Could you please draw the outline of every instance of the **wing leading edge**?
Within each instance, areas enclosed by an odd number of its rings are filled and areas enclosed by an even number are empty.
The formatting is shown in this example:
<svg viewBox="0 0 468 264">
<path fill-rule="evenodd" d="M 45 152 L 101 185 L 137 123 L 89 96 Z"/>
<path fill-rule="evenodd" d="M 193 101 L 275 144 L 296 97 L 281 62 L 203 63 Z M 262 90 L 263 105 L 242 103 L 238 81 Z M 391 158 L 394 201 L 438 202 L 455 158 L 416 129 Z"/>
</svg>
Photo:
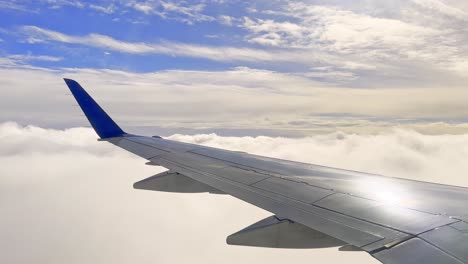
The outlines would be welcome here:
<svg viewBox="0 0 468 264">
<path fill-rule="evenodd" d="M 339 250 L 364 250 L 383 263 L 468 263 L 468 208 L 464 205 L 468 198 L 468 189 L 459 187 L 413 181 L 282 160 L 173 141 L 160 138 L 131 135 L 124 132 L 85 91 L 76 81 L 64 79 L 93 127 L 102 139 L 148 160 L 150 165 L 159 165 L 169 169 L 169 173 L 155 176 L 135 184 L 135 188 L 164 191 L 226 193 L 271 212 L 277 216 L 259 222 L 228 237 L 228 244 L 294 248 L 335 246 L 348 245 Z"/>
</svg>

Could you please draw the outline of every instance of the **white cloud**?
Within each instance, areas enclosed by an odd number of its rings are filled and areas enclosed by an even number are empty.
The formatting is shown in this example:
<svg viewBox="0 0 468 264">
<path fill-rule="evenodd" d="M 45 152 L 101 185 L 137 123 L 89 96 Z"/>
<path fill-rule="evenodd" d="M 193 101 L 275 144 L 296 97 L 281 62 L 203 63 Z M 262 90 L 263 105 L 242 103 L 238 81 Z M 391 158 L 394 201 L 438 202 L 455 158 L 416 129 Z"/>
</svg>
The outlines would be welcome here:
<svg viewBox="0 0 468 264">
<path fill-rule="evenodd" d="M 412 2 L 430 11 L 436 11 L 443 15 L 450 16 L 451 18 L 455 18 L 464 21 L 468 22 L 468 13 L 463 10 L 453 6 L 454 5 L 449 5 L 441 1 L 437 0 L 412 0 Z"/>
<path fill-rule="evenodd" d="M 67 127 L 86 124 L 60 77 L 73 78 L 81 82 L 115 118 L 128 127 L 135 129 L 155 127 L 167 132 L 179 128 L 192 131 L 223 131 L 236 134 L 304 135 L 328 132 L 337 130 L 361 133 L 375 133 L 396 126 L 410 128 L 429 134 L 452 133 L 463 133 L 468 131 L 464 119 L 468 114 L 468 91 L 462 87 L 453 89 L 415 88 L 395 89 L 391 88 L 371 89 L 361 89 L 331 86 L 297 75 L 240 67 L 223 71 L 199 71 L 177 70 L 143 73 L 136 73 L 106 69 L 46 69 L 23 64 L 19 65 L 10 59 L 0 60 L 0 81 L 4 86 L 16 88 L 0 90 L 0 121 L 15 121 L 25 124 L 38 124 L 50 127 Z M 327 73 L 326 67 L 313 70 L 319 73 Z M 340 74 L 344 77 L 352 78 L 344 73 L 329 71 L 329 74 Z"/>
<path fill-rule="evenodd" d="M 379 18 L 357 14 L 352 12 L 323 7 L 317 7 L 313 8 L 309 8 L 300 16 L 310 16 L 310 20 L 318 20 L 318 25 L 323 25 L 322 32 L 318 34 L 318 40 L 331 44 L 330 48 L 336 51 L 345 53 L 349 51 L 354 51 L 370 47 L 376 48 L 378 46 L 386 49 L 393 46 L 399 49 L 412 48 L 419 45 L 422 45 L 428 42 L 428 38 L 442 33 L 441 32 L 427 27 L 422 27 L 408 24 L 398 20 Z M 293 7 L 293 11 L 299 12 L 304 6 Z"/>
<path fill-rule="evenodd" d="M 84 36 L 71 36 L 62 33 L 33 26 L 25 26 L 21 29 L 27 36 L 27 41 L 34 43 L 48 41 L 54 41 L 68 43 L 85 45 L 112 50 L 120 52 L 136 54 L 148 54 L 148 53 L 180 56 L 197 57 L 211 60 L 228 61 L 255 61 L 259 60 L 268 61 L 276 60 L 282 58 L 275 58 L 273 54 L 260 50 L 245 48 L 207 46 L 169 42 L 153 43 L 154 44 L 144 43 L 135 43 L 120 41 L 105 35 L 95 34 L 91 34 Z"/>
<path fill-rule="evenodd" d="M 377 57 L 386 59 L 392 54 L 399 53 L 406 58 L 411 55 L 415 58 L 423 58 L 432 52 L 438 43 L 431 41 L 444 34 L 443 31 L 430 27 L 416 25 L 399 20 L 372 16 L 341 9 L 336 7 L 316 6 L 298 2 L 289 4 L 287 8 L 289 19 L 298 22 L 294 23 L 287 21 L 277 21 L 270 19 L 255 19 L 245 18 L 243 27 L 252 33 L 248 40 L 252 42 L 288 47 L 314 48 L 340 54 L 365 53 L 369 53 L 360 55 L 368 59 Z M 442 45 L 446 49 L 453 50 L 452 46 Z M 444 54 L 432 54 L 438 56 Z"/>
<path fill-rule="evenodd" d="M 139 11 L 147 15 L 156 15 L 164 19 L 170 19 L 180 21 L 188 24 L 192 24 L 196 22 L 213 21 L 216 19 L 210 16 L 203 14 L 205 7 L 204 1 L 200 1 L 199 3 L 189 3 L 185 1 L 150 1 L 140 2 L 132 1 L 126 4 L 138 11 Z"/>
<path fill-rule="evenodd" d="M 329 66 L 327 70 L 314 70 L 304 74 L 306 75 L 304 76 L 315 78 L 317 78 L 332 79 L 336 81 L 340 81 L 340 80 L 345 82 L 356 79 L 357 77 L 353 72 L 349 71 L 344 71 L 334 70 L 334 69 L 330 67 Z M 319 68 L 321 67 L 317 67 L 315 68 Z"/>
<path fill-rule="evenodd" d="M 63 58 L 59 57 L 49 56 L 45 55 L 41 55 L 21 54 L 16 54 L 14 55 L 9 55 L 7 58 L 11 59 L 18 62 L 37 61 L 42 61 L 57 62 L 63 60 Z"/>
<path fill-rule="evenodd" d="M 339 132 L 302 138 L 276 138 L 262 136 L 256 137 L 224 137 L 213 134 L 192 136 L 184 135 L 172 135 L 169 139 L 233 150 L 238 150 L 265 156 L 273 156 L 278 158 L 334 167 L 379 174 L 393 177 L 397 177 L 455 185 L 468 186 L 468 178 L 464 176 L 468 170 L 468 165 L 465 161 L 466 153 L 468 153 L 468 135 L 424 135 L 408 130 L 394 130 L 386 133 L 374 135 L 358 135 Z"/>
<path fill-rule="evenodd" d="M 245 29 L 244 36 L 235 34 L 224 35 L 220 40 L 234 40 L 235 46 L 198 45 L 194 43 L 162 42 L 152 43 L 123 41 L 110 36 L 92 33 L 81 36 L 76 36 L 32 26 L 22 28 L 29 43 L 53 42 L 54 41 L 84 45 L 133 54 L 161 54 L 213 60 L 220 62 L 234 63 L 243 62 L 252 67 L 265 67 L 295 72 L 307 72 L 310 67 L 325 66 L 334 66 L 333 71 L 340 74 L 320 73 L 313 72 L 307 76 L 320 78 L 332 83 L 347 84 L 354 87 L 374 88 L 383 83 L 390 83 L 399 87 L 429 86 L 433 85 L 460 86 L 468 81 L 468 75 L 464 68 L 464 64 L 468 57 L 468 46 L 464 45 L 468 40 L 466 32 L 467 24 L 463 19 L 468 12 L 461 7 L 448 1 L 432 0 L 386 2 L 364 1 L 353 2 L 335 1 L 333 5 L 316 1 L 270 2 L 262 7 L 262 2 L 253 4 L 260 11 L 236 16 L 223 12 L 216 13 L 218 3 L 207 1 L 186 2 L 180 1 L 131 1 L 125 3 L 125 8 L 133 8 L 143 13 L 156 15 L 166 19 L 174 19 L 191 24 L 203 21 L 217 21 L 223 25 L 236 26 Z M 126 18 L 132 23 L 148 24 L 150 20 L 145 16 Z M 239 37 L 247 41 L 239 46 Z M 343 78 L 343 72 L 350 76 Z M 206 15 L 208 8 L 210 16 Z M 220 34 L 205 34 L 212 36 Z"/>
<path fill-rule="evenodd" d="M 112 14 L 116 12 L 121 3 L 114 1 L 97 1 L 94 3 L 89 3 L 85 1 L 75 0 L 37 0 L 37 4 L 38 3 L 50 9 L 60 10 L 64 7 L 72 7 L 84 10 L 92 10 L 100 12 L 107 14 Z"/>
<path fill-rule="evenodd" d="M 0 65 L 3 67 L 13 67 L 17 66 L 17 63 L 13 60 L 8 58 L 2 57 L 4 58 L 0 58 Z"/>
<path fill-rule="evenodd" d="M 36 13 L 39 11 L 35 9 L 29 7 L 24 3 L 13 1 L 5 0 L 7 1 L 1 0 L 0 1 L 0 10 L 8 10 L 24 12 Z"/>
<path fill-rule="evenodd" d="M 468 7 L 460 1 L 448 0 L 377 1 L 336 1 L 332 3 L 321 1 L 261 1 L 236 5 L 240 12 L 230 13 L 225 10 L 235 7 L 236 3 L 220 1 L 118 1 L 89 4 L 81 1 L 61 0 L 41 0 L 49 5 L 64 6 L 76 6 L 85 10 L 91 9 L 123 16 L 120 20 L 135 24 L 148 24 L 152 22 L 149 15 L 159 16 L 163 19 L 181 21 L 188 24 L 214 21 L 227 26 L 234 26 L 216 42 L 236 43 L 231 46 L 173 42 L 169 41 L 156 43 L 130 42 L 110 36 L 90 33 L 86 35 L 78 36 L 36 27 L 24 27 L 28 43 L 66 42 L 133 54 L 160 54 L 212 60 L 231 64 L 241 62 L 250 66 L 300 73 L 307 72 L 310 67 L 331 66 L 336 74 L 312 72 L 306 75 L 332 83 L 345 84 L 355 87 L 373 88 L 385 82 L 400 87 L 431 86 L 435 83 L 439 86 L 459 86 L 468 82 L 468 75 L 464 65 L 468 58 L 468 38 L 466 34 Z M 206 36 L 221 36 L 213 31 Z M 244 29 L 240 35 L 238 27 Z M 245 43 L 239 43 L 239 39 L 244 39 Z"/>
<path fill-rule="evenodd" d="M 387 67 L 383 63 L 377 64 L 364 61 L 355 61 L 350 59 L 354 57 L 346 58 L 346 54 L 334 55 L 319 50 L 309 49 L 292 49 L 282 48 L 273 50 L 223 46 L 208 46 L 164 41 L 157 43 L 129 42 L 121 41 L 105 35 L 95 34 L 91 34 L 84 36 L 74 36 L 34 26 L 24 26 L 20 29 L 25 36 L 27 41 L 31 43 L 42 43 L 50 41 L 83 45 L 110 50 L 126 53 L 137 54 L 162 54 L 172 56 L 192 57 L 224 62 L 245 62 L 255 64 L 266 62 L 271 62 L 277 64 L 287 62 L 293 64 L 316 66 L 317 64 L 334 65 L 336 71 L 351 70 L 361 70 L 370 71 L 383 70 L 375 67 Z M 343 81 L 339 79 L 337 81 Z"/>
<path fill-rule="evenodd" d="M 173 194 L 136 190 L 132 189 L 132 183 L 161 171 L 159 167 L 145 166 L 143 160 L 132 156 L 106 143 L 98 143 L 92 129 L 76 128 L 64 131 L 19 126 L 11 123 L 0 125 L 0 175 L 2 217 L 0 219 L 0 244 L 3 250 L 0 259 L 2 263 L 81 263 L 154 263 L 154 259 L 159 263 L 254 263 L 260 260 L 270 263 L 307 263 L 314 259 L 323 262 L 378 263 L 363 252 L 352 253 L 340 252 L 335 248 L 322 250 L 280 250 L 229 246 L 224 242 L 227 236 L 269 215 L 264 211 L 228 196 L 201 194 Z M 225 144 L 232 144 L 232 139 L 227 139 Z M 266 143 L 261 140 L 251 145 Z M 182 247 L 185 254 L 179 254 Z M 282 153 L 280 148 L 276 154 Z"/>
<path fill-rule="evenodd" d="M 468 12 L 468 2 L 456 0 L 444 0 L 443 2 L 447 5 L 448 5 L 463 11 L 464 12 Z"/>
<path fill-rule="evenodd" d="M 49 4 L 51 9 L 58 9 L 63 7 L 64 6 L 69 6 L 73 7 L 80 8 L 80 9 L 85 8 L 85 4 L 81 1 L 75 0 L 45 0 L 45 2 Z"/>
<path fill-rule="evenodd" d="M 220 15 L 219 17 L 218 15 L 218 20 L 221 24 L 229 26 L 232 26 L 235 19 L 234 17 L 226 15 Z"/>
<path fill-rule="evenodd" d="M 132 190 L 132 183 L 161 171 L 159 167 L 145 166 L 144 161 L 106 143 L 97 142 L 95 133 L 90 129 L 76 128 L 63 131 L 33 127 L 22 127 L 12 123 L 0 124 L 0 175 L 2 217 L 0 221 L 0 243 L 3 249 L 0 259 L 1 263 L 53 263 L 110 263 L 153 263 L 155 258 L 160 263 L 254 263 L 260 260 L 270 263 L 309 263 L 311 258 L 323 263 L 378 263 L 365 253 L 350 253 L 340 252 L 335 249 L 317 250 L 280 250 L 226 246 L 224 237 L 268 215 L 268 213 L 228 196 L 173 194 Z M 397 130 L 391 133 L 364 136 L 336 133 L 304 138 L 240 137 L 222 137 L 211 134 L 190 136 L 176 135 L 169 138 L 195 143 L 277 157 L 409 178 L 468 186 L 468 180 L 464 176 L 468 168 L 465 158 L 468 151 L 468 137 L 464 135 L 425 136 L 414 132 Z M 183 246 L 185 254 L 177 254 Z"/>
<path fill-rule="evenodd" d="M 135 10 L 140 11 L 146 14 L 150 14 L 153 10 L 153 7 L 147 4 L 137 3 L 135 3 L 131 5 Z"/>
<path fill-rule="evenodd" d="M 97 34 L 93 33 L 85 36 L 73 36 L 35 26 L 24 26 L 20 28 L 25 37 L 27 42 L 32 44 L 48 42 L 52 41 L 73 44 L 77 44 L 95 47 L 124 53 L 137 54 L 162 54 L 172 56 L 177 56 L 199 58 L 216 61 L 229 62 L 247 62 L 251 63 L 266 62 L 287 62 L 308 65 L 317 63 L 319 61 L 326 61 L 330 64 L 335 64 L 341 67 L 347 67 L 348 63 L 341 60 L 337 57 L 331 57 L 314 51 L 281 49 L 271 50 L 258 49 L 241 47 L 221 46 L 210 46 L 166 41 L 162 41 L 158 43 L 128 42 L 118 40 L 106 35 Z M 358 63 L 354 63 L 354 65 L 363 65 Z"/>
<path fill-rule="evenodd" d="M 466 30 L 467 23 L 460 22 L 461 18 L 468 18 L 467 12 L 435 0 L 415 0 L 411 2 L 385 3 L 368 1 L 346 2 L 337 1 L 334 5 L 320 4 L 312 4 L 306 1 L 299 1 L 269 5 L 270 10 L 264 10 L 259 14 L 254 12 L 251 17 L 245 17 L 239 26 L 245 29 L 248 33 L 245 37 L 248 42 L 265 46 L 280 47 L 286 49 L 291 48 L 307 50 L 313 50 L 319 54 L 333 58 L 330 64 L 326 59 L 322 64 L 340 66 L 335 62 L 338 56 L 344 64 L 355 63 L 366 66 L 367 70 L 338 67 L 335 71 L 352 70 L 353 74 L 365 78 L 370 76 L 385 78 L 381 73 L 399 80 L 415 78 L 420 79 L 432 75 L 431 71 L 442 71 L 438 78 L 448 82 L 457 78 L 467 79 L 468 75 L 462 71 L 456 70 L 468 57 L 468 50 L 464 44 L 468 41 Z M 351 83 L 358 83 L 360 79 L 353 79 Z"/>
<path fill-rule="evenodd" d="M 96 5 L 94 4 L 90 4 L 89 7 L 90 9 L 94 9 L 94 10 L 108 14 L 112 14 L 116 11 L 117 7 L 115 5 L 111 4 L 107 6 Z"/>
<path fill-rule="evenodd" d="M 253 20 L 247 17 L 244 17 L 243 27 L 250 31 L 254 34 L 248 40 L 249 42 L 267 45 L 276 46 L 296 46 L 293 42 L 297 41 L 304 38 L 306 33 L 310 31 L 297 24 L 286 21 L 287 22 L 278 22 L 270 19 L 268 20 L 261 19 Z"/>
</svg>

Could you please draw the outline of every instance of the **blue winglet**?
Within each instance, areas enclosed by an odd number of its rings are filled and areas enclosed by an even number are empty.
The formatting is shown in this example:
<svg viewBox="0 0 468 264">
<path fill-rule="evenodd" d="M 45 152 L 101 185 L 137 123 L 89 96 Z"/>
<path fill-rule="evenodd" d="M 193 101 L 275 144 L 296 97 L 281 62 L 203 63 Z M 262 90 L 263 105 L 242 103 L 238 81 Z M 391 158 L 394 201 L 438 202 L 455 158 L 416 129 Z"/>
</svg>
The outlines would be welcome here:
<svg viewBox="0 0 468 264">
<path fill-rule="evenodd" d="M 96 132 L 102 139 L 122 136 L 126 134 L 106 113 L 94 100 L 81 86 L 79 83 L 71 79 L 64 78 L 64 80 L 67 85 L 89 121 Z"/>
</svg>

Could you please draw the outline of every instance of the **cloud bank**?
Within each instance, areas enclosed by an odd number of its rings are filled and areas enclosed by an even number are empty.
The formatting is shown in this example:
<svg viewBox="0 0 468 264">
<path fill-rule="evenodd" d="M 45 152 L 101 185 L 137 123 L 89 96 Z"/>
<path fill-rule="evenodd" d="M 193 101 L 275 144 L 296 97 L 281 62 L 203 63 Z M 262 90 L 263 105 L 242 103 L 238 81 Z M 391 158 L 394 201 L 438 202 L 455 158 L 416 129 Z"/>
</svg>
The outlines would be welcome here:
<svg viewBox="0 0 468 264">
<path fill-rule="evenodd" d="M 0 176 L 0 206 L 2 210 L 0 221 L 0 244 L 2 251 L 0 262 L 5 263 L 86 263 L 189 263 L 256 263 L 260 262 L 279 263 L 290 261 L 297 263 L 309 263 L 311 259 L 322 259 L 326 262 L 377 263 L 363 253 L 342 253 L 336 249 L 318 250 L 274 250 L 227 246 L 224 241 L 227 236 L 269 215 L 264 211 L 227 196 L 218 196 L 205 194 L 185 195 L 133 190 L 132 183 L 161 171 L 163 169 L 144 165 L 144 161 L 109 145 L 97 142 L 92 129 L 76 128 L 63 131 L 31 127 L 21 127 L 14 123 L 0 124 Z"/>
<path fill-rule="evenodd" d="M 385 133 L 374 135 L 358 135 L 339 132 L 302 138 L 267 137 L 263 136 L 255 137 L 224 137 L 214 134 L 196 135 L 192 136 L 184 135 L 173 135 L 168 138 L 180 141 L 234 150 L 238 150 L 265 156 L 273 156 L 278 158 L 372 173 L 384 175 L 453 185 L 468 186 L 468 165 L 466 161 L 468 154 L 468 135 L 425 135 L 409 130 L 396 129 Z"/>
<path fill-rule="evenodd" d="M 349 253 L 339 252 L 335 249 L 317 250 L 276 250 L 226 246 L 225 241 L 226 236 L 268 215 L 268 213 L 231 197 L 204 194 L 186 195 L 133 190 L 132 183 L 164 170 L 158 167 L 145 166 L 144 161 L 110 145 L 97 142 L 95 133 L 89 128 L 75 128 L 64 130 L 45 129 L 32 126 L 23 127 L 13 123 L 2 123 L 0 127 L 0 164 L 0 206 L 2 210 L 0 221 L 0 244 L 2 251 L 0 263 L 61 263 L 65 260 L 69 263 L 172 263 L 256 263 L 260 262 L 277 263 L 291 262 L 298 263 L 310 263 L 311 259 L 325 263 L 378 263 L 363 253 Z M 449 135 L 429 136 L 410 131 L 397 130 L 386 134 L 362 136 L 338 133 L 302 138 L 256 137 L 222 137 L 214 134 L 194 135 L 174 135 L 168 138 L 177 140 L 301 161 L 416 179 L 468 186 L 467 170 L 468 135 Z"/>
<path fill-rule="evenodd" d="M 0 59 L 0 85 L 5 88 L 0 90 L 0 122 L 9 121 L 58 128 L 88 125 L 61 78 L 65 77 L 77 79 L 115 119 L 125 127 L 162 128 L 156 132 L 168 135 L 180 128 L 186 129 L 184 133 L 205 133 L 209 131 L 230 131 L 230 135 L 276 135 L 299 136 L 340 131 L 362 133 L 375 133 L 394 127 L 414 129 L 428 134 L 463 133 L 468 131 L 465 118 L 468 113 L 468 90 L 461 88 L 444 89 L 426 88 L 416 88 L 348 89 L 318 82 L 303 76 L 272 71 L 240 67 L 216 71 L 202 70 L 171 70 L 143 73 L 107 69 L 63 68 L 46 69 L 25 64 L 22 57 Z"/>
</svg>

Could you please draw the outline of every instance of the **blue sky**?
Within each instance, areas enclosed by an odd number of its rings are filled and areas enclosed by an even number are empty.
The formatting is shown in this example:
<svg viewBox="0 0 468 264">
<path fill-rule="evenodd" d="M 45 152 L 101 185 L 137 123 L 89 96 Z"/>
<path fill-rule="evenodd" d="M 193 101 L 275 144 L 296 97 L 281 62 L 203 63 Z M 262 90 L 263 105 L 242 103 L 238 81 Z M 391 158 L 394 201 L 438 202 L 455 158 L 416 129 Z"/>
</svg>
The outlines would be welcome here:
<svg viewBox="0 0 468 264">
<path fill-rule="evenodd" d="M 260 2 L 256 4 L 249 4 L 242 1 L 181 1 L 177 2 L 165 1 L 67 1 L 4 1 L 2 11 L 2 51 L 6 54 L 16 54 L 45 55 L 59 58 L 60 61 L 30 60 L 29 64 L 42 67 L 76 67 L 121 69 L 136 72 L 146 72 L 169 69 L 187 69 L 216 70 L 227 69 L 240 65 L 252 65 L 274 69 L 282 68 L 286 70 L 294 67 L 283 67 L 279 65 L 269 65 L 265 63 L 244 62 L 240 64 L 232 61 L 218 61 L 205 58 L 196 58 L 167 54 L 138 53 L 134 54 L 119 50 L 92 47 L 92 45 L 85 45 L 28 39 L 24 27 L 30 26 L 78 37 L 84 37 L 92 33 L 108 37 L 124 43 L 148 43 L 155 44 L 168 42 L 173 43 L 216 47 L 220 46 L 238 48 L 263 48 L 245 40 L 247 30 L 228 21 L 231 19 L 242 19 L 248 14 L 248 10 L 264 5 Z"/>
<path fill-rule="evenodd" d="M 256 1 L 252 3 L 241 1 L 104 1 L 43 0 L 39 1 L 1 1 L 2 50 L 3 54 L 28 54 L 34 56 L 52 56 L 61 60 L 53 63 L 46 60 L 29 60 L 30 65 L 50 67 L 75 67 L 120 69 L 138 72 L 146 72 L 169 69 L 225 70 L 239 65 L 312 76 L 312 78 L 336 83 L 344 80 L 358 87 L 372 87 L 377 85 L 375 78 L 385 79 L 388 85 L 398 86 L 406 83 L 425 86 L 432 82 L 458 84 L 466 79 L 455 76 L 435 80 L 429 76 L 405 76 L 403 67 L 422 68 L 419 64 L 433 55 L 432 62 L 441 66 L 464 67 L 456 57 L 466 50 L 458 51 L 464 40 L 462 27 L 466 24 L 464 6 L 454 6 L 438 1 L 414 1 L 386 4 L 379 1 L 358 1 L 351 5 L 343 1 Z M 152 51 L 137 46 L 131 51 L 109 44 L 110 40 L 126 45 L 166 46 L 167 51 Z M 424 12 L 430 15 L 435 7 L 440 9 L 438 24 L 427 27 L 425 17 L 418 13 Z M 208 50 L 197 55 L 197 50 L 190 50 L 184 53 L 170 46 L 183 44 Z M 392 69 L 391 78 L 385 78 L 378 71 L 388 70 L 385 66 L 398 63 L 401 69 Z M 443 25 L 459 23 L 460 32 L 442 31 Z M 60 34 L 81 40 L 64 40 L 54 34 Z M 454 38 L 452 42 L 440 40 L 441 34 Z M 420 70 L 445 72 L 443 67 Z M 92 35 L 108 39 L 93 40 Z M 244 55 L 240 49 L 246 49 L 249 54 Z M 235 49 L 227 56 L 227 49 Z M 221 54 L 209 54 L 210 50 Z M 442 52 L 437 57 L 434 51 Z M 390 55 L 400 55 L 396 59 Z M 405 13 L 404 8 L 412 10 Z M 432 47 L 424 47 L 426 43 Z"/>
<path fill-rule="evenodd" d="M 464 124 L 468 116 L 468 63 L 468 3 L 454 0 L 370 1 L 327 1 L 315 0 L 293 1 L 263 1 L 209 0 L 189 1 L 159 0 L 137 1 L 20 0 L 16 1 L 0 1 L 0 57 L 1 83 L 12 85 L 16 90 L 2 89 L 3 113 L 0 120 L 56 127 L 83 125 L 68 116 L 69 112 L 62 100 L 50 101 L 62 88 L 61 77 L 72 77 L 84 82 L 87 88 L 101 96 L 128 125 L 137 126 L 138 121 L 149 127 L 162 126 L 171 128 L 286 130 L 317 131 L 333 129 L 378 130 L 382 127 L 406 126 L 421 123 L 429 133 L 466 131 Z M 41 95 L 47 99 L 38 111 L 33 99 L 38 97 L 37 85 L 44 88 Z M 129 105 L 142 105 L 142 110 L 129 111 Z"/>
<path fill-rule="evenodd" d="M 20 1 L 10 8 L 5 8 L 10 4 L 6 3 L 2 12 L 2 27 L 7 31 L 2 34 L 2 51 L 7 54 L 39 54 L 62 58 L 62 60 L 52 63 L 41 60 L 32 61 L 31 65 L 50 67 L 88 67 L 124 69 L 140 72 L 177 68 L 182 69 L 222 69 L 230 66 L 206 60 L 180 58 L 162 55 L 131 55 L 120 52 L 108 51 L 99 48 L 85 47 L 78 45 L 55 45 L 18 41 L 19 35 L 15 31 L 26 25 L 32 25 L 42 28 L 77 36 L 81 36 L 93 33 L 104 35 L 126 42 L 151 42 L 172 41 L 184 43 L 195 43 L 203 45 L 239 45 L 239 39 L 234 35 L 240 35 L 242 30 L 235 27 L 226 27 L 210 20 L 216 18 L 210 16 L 209 21 L 193 21 L 182 14 L 168 14 L 167 19 L 157 15 L 150 15 L 130 6 L 110 1 L 101 1 L 81 3 L 76 1 L 35 1 L 27 2 Z M 213 15 L 226 9 L 223 5 L 215 5 L 204 11 Z M 241 11 L 240 7 L 236 5 L 229 5 L 229 12 Z M 21 11 L 13 7 L 17 5 L 22 7 Z M 222 32 L 223 36 L 218 34 Z"/>
</svg>

